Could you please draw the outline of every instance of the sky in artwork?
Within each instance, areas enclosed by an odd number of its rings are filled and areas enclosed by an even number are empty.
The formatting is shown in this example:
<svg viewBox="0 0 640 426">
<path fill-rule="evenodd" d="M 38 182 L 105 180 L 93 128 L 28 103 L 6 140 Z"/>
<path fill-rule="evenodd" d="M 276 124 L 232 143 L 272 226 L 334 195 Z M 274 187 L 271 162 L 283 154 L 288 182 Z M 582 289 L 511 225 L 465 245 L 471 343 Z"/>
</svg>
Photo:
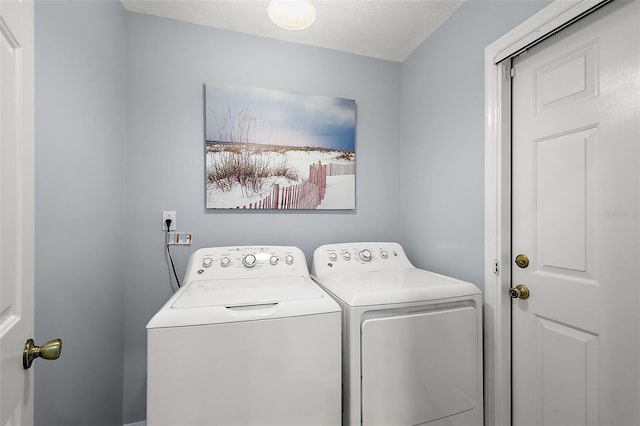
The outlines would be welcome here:
<svg viewBox="0 0 640 426">
<path fill-rule="evenodd" d="M 355 135 L 356 105 L 354 100 L 315 95 L 304 95 L 283 91 L 217 83 L 206 83 L 206 141 L 239 142 L 307 147 L 316 147 L 355 151 Z"/>
</svg>

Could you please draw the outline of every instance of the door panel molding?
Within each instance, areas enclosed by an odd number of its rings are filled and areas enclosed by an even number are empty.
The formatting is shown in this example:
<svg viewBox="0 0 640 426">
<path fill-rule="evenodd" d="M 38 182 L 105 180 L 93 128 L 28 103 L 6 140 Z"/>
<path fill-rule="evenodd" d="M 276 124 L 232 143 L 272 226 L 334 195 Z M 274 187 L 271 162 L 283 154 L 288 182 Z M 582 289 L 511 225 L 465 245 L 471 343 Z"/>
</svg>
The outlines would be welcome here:
<svg viewBox="0 0 640 426">
<path fill-rule="evenodd" d="M 575 1 L 555 0 L 554 2 L 490 45 L 485 50 L 485 289 L 484 324 L 485 347 L 484 351 L 485 373 L 485 425 L 511 425 L 511 337 L 510 320 L 511 300 L 508 294 L 511 279 L 510 272 L 511 254 L 510 235 L 511 221 L 510 213 L 511 201 L 511 146 L 510 134 L 511 88 L 510 78 L 512 57 L 545 39 L 609 2 L 609 0 L 579 0 Z"/>
<path fill-rule="evenodd" d="M 537 384 L 537 406 L 541 408 L 535 420 L 536 424 L 543 425 L 568 425 L 575 421 L 574 417 L 566 418 L 567 412 L 580 416 L 578 424 L 593 425 L 598 424 L 598 352 L 599 336 L 555 321 L 538 316 L 536 319 L 538 347 Z M 562 410 L 544 409 L 555 405 L 566 408 Z M 578 385 L 579 392 L 575 392 L 576 386 L 568 386 L 569 383 Z M 565 357 L 557 358 L 557 352 L 563 353 Z"/>
</svg>

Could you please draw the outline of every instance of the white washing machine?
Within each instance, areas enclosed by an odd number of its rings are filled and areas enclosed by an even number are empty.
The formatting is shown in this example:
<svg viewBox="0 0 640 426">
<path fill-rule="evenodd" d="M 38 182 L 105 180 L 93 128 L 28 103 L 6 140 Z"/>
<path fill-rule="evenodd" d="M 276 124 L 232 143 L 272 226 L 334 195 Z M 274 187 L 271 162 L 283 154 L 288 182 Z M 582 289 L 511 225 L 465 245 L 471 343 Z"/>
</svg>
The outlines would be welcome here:
<svg viewBox="0 0 640 426">
<path fill-rule="evenodd" d="M 416 268 L 411 264 L 400 245 L 395 243 L 348 243 L 321 246 L 314 251 L 311 276 L 338 301 L 343 310 L 343 394 L 344 402 L 343 425 L 386 426 L 433 425 L 483 425 L 482 336 L 482 298 L 480 290 L 473 284 Z"/>
<path fill-rule="evenodd" d="M 199 248 L 189 259 L 183 285 L 147 324 L 147 422 L 148 426 L 274 425 L 341 425 L 341 312 L 337 303 L 310 279 L 304 254 L 296 247 L 244 247 Z"/>
</svg>

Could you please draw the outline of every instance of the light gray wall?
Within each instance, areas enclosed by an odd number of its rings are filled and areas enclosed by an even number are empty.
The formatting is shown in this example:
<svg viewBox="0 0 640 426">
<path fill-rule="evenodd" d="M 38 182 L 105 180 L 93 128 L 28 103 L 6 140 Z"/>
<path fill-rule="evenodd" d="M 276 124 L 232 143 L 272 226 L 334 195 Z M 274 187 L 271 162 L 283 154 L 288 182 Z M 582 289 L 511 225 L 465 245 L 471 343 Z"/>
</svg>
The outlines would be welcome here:
<svg viewBox="0 0 640 426">
<path fill-rule="evenodd" d="M 400 235 L 399 180 L 399 128 L 400 64 L 327 50 L 224 31 L 127 12 L 127 56 L 126 241 L 124 422 L 134 422 L 145 418 L 146 343 L 145 324 L 171 295 L 161 227 L 161 210 L 176 210 L 178 230 L 193 233 L 194 246 L 173 248 L 177 269 L 182 276 L 189 254 L 199 247 L 250 244 L 300 246 L 309 261 L 314 248 L 324 243 L 363 240 L 394 240 Z M 355 99 L 357 104 L 357 211 L 278 213 L 223 211 L 206 211 L 204 207 L 203 110 L 203 85 L 204 81 L 218 81 L 251 86 Z M 194 359 L 175 362 L 205 362 L 194 352 Z"/>
<path fill-rule="evenodd" d="M 401 93 L 401 153 L 402 243 L 416 266 L 470 281 L 483 288 L 484 260 L 484 48 L 547 5 L 548 1 L 498 1 L 468 0 L 402 64 Z"/>
<path fill-rule="evenodd" d="M 36 344 L 59 337 L 63 340 L 61 358 L 56 361 L 39 361 L 35 362 L 35 421 L 38 426 L 122 425 L 123 348 L 124 153 L 125 120 L 124 13 L 119 1 L 37 1 L 35 8 L 36 17 L 35 108 L 36 156 L 35 269 Z"/>
<path fill-rule="evenodd" d="M 309 258 L 314 248 L 323 243 L 362 240 L 401 240 L 416 265 L 482 284 L 483 266 L 484 47 L 547 4 L 541 1 L 469 1 L 402 64 L 216 30 L 164 19 L 123 12 L 118 1 L 39 1 L 36 7 L 36 340 L 42 342 L 55 337 L 63 337 L 63 356 L 58 362 L 36 364 L 36 423 L 44 425 L 94 425 L 127 423 L 145 419 L 146 322 L 171 295 L 160 220 L 161 209 L 177 210 L 178 229 L 194 234 L 194 246 L 173 249 L 181 276 L 190 252 L 201 246 L 251 244 L 283 244 L 300 246 Z M 203 82 L 208 80 L 357 99 L 357 211 L 278 213 L 205 211 L 203 197 Z"/>
</svg>

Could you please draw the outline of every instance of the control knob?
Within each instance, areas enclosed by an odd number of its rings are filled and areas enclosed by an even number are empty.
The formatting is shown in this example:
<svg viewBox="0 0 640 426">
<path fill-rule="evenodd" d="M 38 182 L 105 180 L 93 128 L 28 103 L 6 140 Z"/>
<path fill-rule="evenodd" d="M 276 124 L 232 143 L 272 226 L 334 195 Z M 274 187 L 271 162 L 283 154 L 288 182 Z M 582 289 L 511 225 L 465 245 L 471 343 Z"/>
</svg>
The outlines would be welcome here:
<svg viewBox="0 0 640 426">
<path fill-rule="evenodd" d="M 351 256 L 349 252 L 344 252 L 343 255 L 344 260 L 348 260 L 347 261 L 351 259 Z"/>
<path fill-rule="evenodd" d="M 380 250 L 380 256 L 385 259 L 388 258 L 388 252 L 385 250 Z"/>
<path fill-rule="evenodd" d="M 367 262 L 371 261 L 372 257 L 370 250 L 366 249 L 364 249 L 359 252 L 359 257 L 362 261 Z"/>
<path fill-rule="evenodd" d="M 202 262 L 202 266 L 206 268 L 207 268 L 211 267 L 213 263 L 213 259 L 209 258 L 204 258 Z"/>
<path fill-rule="evenodd" d="M 227 267 L 231 264 L 231 260 L 227 257 L 223 257 L 220 261 L 220 265 L 223 267 Z"/>
<path fill-rule="evenodd" d="M 328 258 L 329 256 L 329 260 L 334 262 L 337 261 L 338 256 L 337 255 L 336 253 L 329 253 Z"/>
<path fill-rule="evenodd" d="M 285 258 L 285 262 L 289 265 L 293 264 L 294 260 L 294 257 L 291 255 L 287 255 Z"/>
<path fill-rule="evenodd" d="M 278 263 L 279 259 L 277 256 L 273 255 L 270 258 L 270 264 L 272 265 L 276 265 Z"/>
<path fill-rule="evenodd" d="M 257 259 L 256 259 L 255 255 L 251 254 L 248 254 L 243 258 L 242 263 L 246 268 L 253 268 L 256 264 Z"/>
</svg>

